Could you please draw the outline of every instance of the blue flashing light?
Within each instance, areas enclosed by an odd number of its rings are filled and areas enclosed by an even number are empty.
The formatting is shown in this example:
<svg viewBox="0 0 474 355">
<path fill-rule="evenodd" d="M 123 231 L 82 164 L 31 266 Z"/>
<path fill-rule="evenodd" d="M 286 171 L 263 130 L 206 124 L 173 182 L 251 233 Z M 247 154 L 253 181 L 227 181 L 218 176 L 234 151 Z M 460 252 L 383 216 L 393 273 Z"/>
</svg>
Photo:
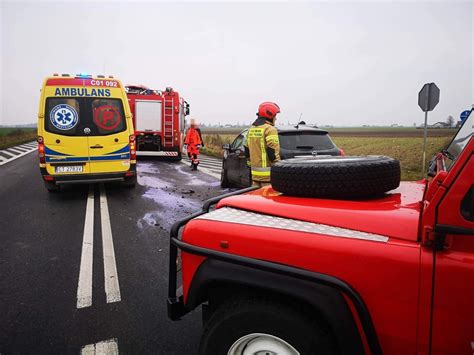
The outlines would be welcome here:
<svg viewBox="0 0 474 355">
<path fill-rule="evenodd" d="M 92 78 L 92 75 L 90 75 L 86 73 L 79 73 L 81 74 L 77 74 L 76 77 L 77 78 Z"/>
</svg>

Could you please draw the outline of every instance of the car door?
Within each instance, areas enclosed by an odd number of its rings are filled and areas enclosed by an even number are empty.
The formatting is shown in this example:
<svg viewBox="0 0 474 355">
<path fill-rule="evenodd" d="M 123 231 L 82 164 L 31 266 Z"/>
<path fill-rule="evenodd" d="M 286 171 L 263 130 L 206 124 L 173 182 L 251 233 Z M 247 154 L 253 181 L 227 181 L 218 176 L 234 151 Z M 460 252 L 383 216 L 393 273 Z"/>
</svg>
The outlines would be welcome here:
<svg viewBox="0 0 474 355">
<path fill-rule="evenodd" d="M 89 123 L 90 133 L 88 137 L 89 141 L 90 169 L 90 173 L 113 173 L 127 171 L 130 167 L 129 131 L 123 109 L 122 100 L 114 98 L 92 98 L 88 99 L 91 119 Z"/>
<path fill-rule="evenodd" d="M 241 155 L 244 154 L 244 144 L 245 136 L 244 131 L 239 134 L 234 140 L 230 146 L 226 162 L 227 166 L 227 175 L 228 179 L 231 183 L 236 184 L 240 186 L 241 182 L 241 178 L 240 165 Z"/>
<path fill-rule="evenodd" d="M 84 131 L 87 118 L 81 98 L 63 97 L 59 98 L 53 97 L 46 100 L 44 122 L 44 138 L 46 167 L 48 174 L 78 174 L 90 172 L 88 146 L 88 139 Z"/>
<path fill-rule="evenodd" d="M 439 235 L 444 236 L 445 240 L 444 247 L 435 253 L 434 284 L 432 315 L 431 354 L 472 354 L 474 350 L 474 246 L 474 162 L 472 132 L 472 117 L 469 123 L 467 120 L 446 151 L 453 156 L 457 156 L 463 150 L 462 156 L 468 158 L 459 160 L 453 166 L 449 176 L 457 176 L 437 207 L 435 231 Z"/>
<path fill-rule="evenodd" d="M 246 137 L 249 130 L 245 130 L 240 134 L 244 137 L 242 145 L 240 154 L 238 156 L 239 163 L 240 181 L 240 186 L 245 187 L 247 187 L 251 185 L 251 170 L 248 164 L 247 163 L 247 158 L 245 154 L 245 150 L 244 146 Z"/>
</svg>

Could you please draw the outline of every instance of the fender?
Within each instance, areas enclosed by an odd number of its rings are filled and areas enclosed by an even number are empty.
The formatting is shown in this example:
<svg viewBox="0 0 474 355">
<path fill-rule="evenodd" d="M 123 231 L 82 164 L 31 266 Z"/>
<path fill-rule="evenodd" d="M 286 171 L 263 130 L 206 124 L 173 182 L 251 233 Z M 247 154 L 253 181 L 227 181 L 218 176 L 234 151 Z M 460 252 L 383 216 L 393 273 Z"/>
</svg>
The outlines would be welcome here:
<svg viewBox="0 0 474 355">
<path fill-rule="evenodd" d="M 213 259 L 206 259 L 200 266 L 194 275 L 187 298 L 186 308 L 190 310 L 209 300 L 208 290 L 221 285 L 225 287 L 234 286 L 240 287 L 245 291 L 255 290 L 272 292 L 301 301 L 312 306 L 323 319 L 327 321 L 334 334 L 342 354 L 363 354 L 364 350 L 357 326 L 347 303 L 341 293 L 335 289 L 328 286 L 292 277 L 250 267 Z"/>
</svg>

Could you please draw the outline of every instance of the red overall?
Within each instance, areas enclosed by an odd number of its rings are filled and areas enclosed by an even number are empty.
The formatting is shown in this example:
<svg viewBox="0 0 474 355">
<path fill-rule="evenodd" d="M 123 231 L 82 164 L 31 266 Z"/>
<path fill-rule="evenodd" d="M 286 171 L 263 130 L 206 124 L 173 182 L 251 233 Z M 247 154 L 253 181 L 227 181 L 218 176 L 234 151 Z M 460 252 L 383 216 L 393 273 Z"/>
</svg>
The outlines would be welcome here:
<svg viewBox="0 0 474 355">
<path fill-rule="evenodd" d="M 187 149 L 188 155 L 191 159 L 192 164 L 193 168 L 197 168 L 197 166 L 199 163 L 198 154 L 199 156 L 199 149 L 202 144 L 202 142 L 198 130 L 192 127 L 188 130 L 188 131 L 186 135 L 185 144 L 187 145 Z"/>
</svg>

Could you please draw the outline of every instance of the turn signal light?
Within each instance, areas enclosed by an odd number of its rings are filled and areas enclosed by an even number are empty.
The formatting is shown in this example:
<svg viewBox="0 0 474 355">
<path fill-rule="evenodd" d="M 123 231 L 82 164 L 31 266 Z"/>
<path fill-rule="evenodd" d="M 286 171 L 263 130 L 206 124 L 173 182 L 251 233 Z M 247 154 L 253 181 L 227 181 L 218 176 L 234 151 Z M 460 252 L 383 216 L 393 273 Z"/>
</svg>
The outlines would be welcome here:
<svg viewBox="0 0 474 355">
<path fill-rule="evenodd" d="M 136 150 L 135 141 L 135 137 L 134 135 L 130 135 L 129 139 L 130 153 L 130 159 L 132 160 L 136 160 Z"/>
<path fill-rule="evenodd" d="M 345 156 L 345 153 L 343 149 L 339 148 L 340 156 Z"/>
<path fill-rule="evenodd" d="M 38 139 L 38 156 L 41 164 L 45 164 L 45 150 L 43 137 L 39 136 Z"/>
</svg>

